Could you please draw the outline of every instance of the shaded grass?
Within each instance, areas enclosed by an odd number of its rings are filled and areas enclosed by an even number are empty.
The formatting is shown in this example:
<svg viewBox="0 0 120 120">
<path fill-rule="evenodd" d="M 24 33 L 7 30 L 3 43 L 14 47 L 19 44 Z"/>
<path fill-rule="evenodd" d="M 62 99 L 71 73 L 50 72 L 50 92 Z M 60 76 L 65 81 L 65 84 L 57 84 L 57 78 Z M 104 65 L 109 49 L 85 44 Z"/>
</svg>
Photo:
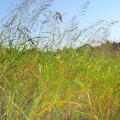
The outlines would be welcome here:
<svg viewBox="0 0 120 120">
<path fill-rule="evenodd" d="M 58 52 L 43 52 L 36 49 L 28 50 L 23 52 L 13 49 L 7 49 L 3 47 L 0 47 L 0 109 L 0 119 L 3 120 L 5 119 L 10 120 L 70 120 L 116 120 L 120 120 L 120 75 L 120 62 L 119 52 L 115 55 L 111 53 L 96 49 L 85 48 L 84 51 L 78 52 L 74 49 L 65 49 Z"/>
</svg>

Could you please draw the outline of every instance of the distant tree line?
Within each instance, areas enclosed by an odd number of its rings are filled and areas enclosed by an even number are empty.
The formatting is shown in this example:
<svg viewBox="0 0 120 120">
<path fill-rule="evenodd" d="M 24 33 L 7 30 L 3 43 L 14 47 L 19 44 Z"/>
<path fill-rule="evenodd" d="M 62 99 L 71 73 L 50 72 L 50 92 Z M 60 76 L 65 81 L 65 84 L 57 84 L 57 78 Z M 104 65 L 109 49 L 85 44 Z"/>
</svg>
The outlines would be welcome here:
<svg viewBox="0 0 120 120">
<path fill-rule="evenodd" d="M 105 41 L 107 42 L 100 44 L 102 45 L 97 46 L 93 46 L 89 44 L 84 44 L 84 45 L 77 48 L 75 49 L 78 51 L 82 51 L 88 48 L 91 49 L 95 49 L 95 48 L 99 50 L 110 51 L 111 52 L 120 51 L 120 42 L 119 42 Z"/>
</svg>

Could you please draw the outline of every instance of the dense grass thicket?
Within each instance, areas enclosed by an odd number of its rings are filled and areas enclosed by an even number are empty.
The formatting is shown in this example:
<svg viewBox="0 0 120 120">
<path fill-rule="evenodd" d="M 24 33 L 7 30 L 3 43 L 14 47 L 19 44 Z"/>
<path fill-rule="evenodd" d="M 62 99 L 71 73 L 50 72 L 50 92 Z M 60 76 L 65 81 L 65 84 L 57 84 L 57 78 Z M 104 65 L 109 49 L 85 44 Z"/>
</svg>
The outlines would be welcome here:
<svg viewBox="0 0 120 120">
<path fill-rule="evenodd" d="M 57 52 L 45 51 L 44 52 L 37 49 L 31 49 L 24 51 L 20 51 L 16 49 L 12 48 L 6 48 L 0 45 L 0 120 L 120 120 L 120 50 L 109 50 L 104 47 L 100 48 L 100 47 L 93 48 L 88 45 L 85 46 L 78 49 L 66 48 L 62 50 L 58 50 Z"/>
</svg>

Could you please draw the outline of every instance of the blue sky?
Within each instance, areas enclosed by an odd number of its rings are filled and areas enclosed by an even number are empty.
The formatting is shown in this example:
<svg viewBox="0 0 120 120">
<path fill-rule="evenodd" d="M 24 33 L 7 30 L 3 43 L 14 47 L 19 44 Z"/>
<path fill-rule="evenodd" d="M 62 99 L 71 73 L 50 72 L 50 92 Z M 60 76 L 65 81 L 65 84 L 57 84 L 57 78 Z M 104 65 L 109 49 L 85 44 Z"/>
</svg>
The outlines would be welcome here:
<svg viewBox="0 0 120 120">
<path fill-rule="evenodd" d="M 85 16 L 81 18 L 81 24 L 84 25 L 88 25 L 95 22 L 97 20 L 103 19 L 104 20 L 116 20 L 120 21 L 120 0 L 91 0 L 91 1 L 86 14 Z M 63 22 L 64 22 L 71 17 L 77 15 L 79 13 L 81 6 L 88 0 L 55 0 L 52 8 L 56 11 L 57 11 L 61 12 L 64 16 L 63 18 Z M 0 0 L 0 19 L 7 14 L 9 9 L 15 6 L 17 0 Z M 111 35 L 112 39 L 119 39 L 120 37 L 120 22 L 113 27 L 111 31 Z"/>
</svg>

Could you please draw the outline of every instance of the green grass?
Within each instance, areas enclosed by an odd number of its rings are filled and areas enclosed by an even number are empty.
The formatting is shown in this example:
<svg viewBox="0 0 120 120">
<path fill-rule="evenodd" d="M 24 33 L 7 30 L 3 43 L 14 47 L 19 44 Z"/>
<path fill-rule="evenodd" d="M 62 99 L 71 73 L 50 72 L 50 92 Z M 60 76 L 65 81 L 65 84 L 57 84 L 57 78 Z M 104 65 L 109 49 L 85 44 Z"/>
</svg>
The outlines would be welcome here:
<svg viewBox="0 0 120 120">
<path fill-rule="evenodd" d="M 86 48 L 82 51 L 77 51 L 74 49 L 65 49 L 58 52 L 44 52 L 36 50 L 37 49 L 28 50 L 24 52 L 13 49 L 7 49 L 1 46 L 0 47 L 0 120 L 119 120 L 120 118 L 120 56 L 120 52 L 117 52 L 117 54 L 96 49 Z"/>
</svg>

